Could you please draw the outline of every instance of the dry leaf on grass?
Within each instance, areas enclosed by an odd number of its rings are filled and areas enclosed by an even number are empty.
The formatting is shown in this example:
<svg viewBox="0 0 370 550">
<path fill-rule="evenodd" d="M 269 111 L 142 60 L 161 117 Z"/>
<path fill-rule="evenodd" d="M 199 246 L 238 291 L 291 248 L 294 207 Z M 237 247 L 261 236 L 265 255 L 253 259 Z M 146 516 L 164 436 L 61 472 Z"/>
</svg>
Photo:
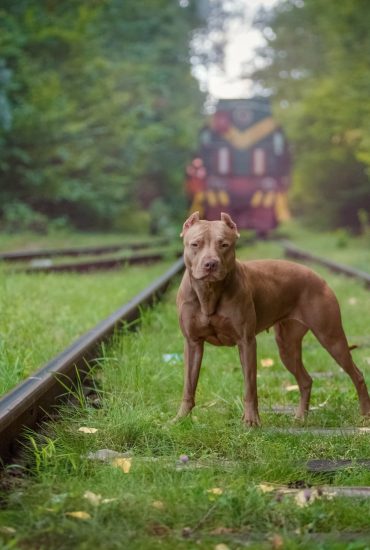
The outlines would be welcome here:
<svg viewBox="0 0 370 550">
<path fill-rule="evenodd" d="M 217 487 L 209 489 L 206 491 L 210 494 L 219 496 L 223 494 L 223 489 L 219 488 L 220 487 Z"/>
<path fill-rule="evenodd" d="M 122 470 L 125 474 L 129 474 L 132 464 L 132 458 L 116 458 L 112 461 L 112 465 Z"/>
<path fill-rule="evenodd" d="M 273 491 L 276 490 L 276 486 L 273 485 L 268 483 L 262 483 L 257 486 L 263 493 L 268 493 Z"/>
<path fill-rule="evenodd" d="M 287 392 L 295 391 L 299 390 L 299 386 L 297 385 L 288 385 L 284 387 Z"/>
<path fill-rule="evenodd" d="M 273 550 L 279 550 L 283 548 L 284 546 L 284 541 L 280 534 L 275 533 L 271 538 L 271 545 Z"/>
<path fill-rule="evenodd" d="M 272 367 L 274 364 L 274 360 L 271 358 L 263 358 L 265 359 L 261 359 L 260 363 L 262 367 Z"/>
<path fill-rule="evenodd" d="M 235 531 L 235 529 L 222 526 L 216 528 L 211 531 L 210 532 L 211 535 L 220 535 L 234 533 Z"/>
<path fill-rule="evenodd" d="M 153 523 L 148 526 L 148 530 L 150 534 L 156 536 L 160 537 L 168 535 L 170 532 L 170 528 L 166 525 L 157 523 Z"/>
<path fill-rule="evenodd" d="M 102 496 L 99 494 L 95 494 L 94 492 L 87 490 L 89 491 L 85 491 L 84 495 L 83 495 L 86 500 L 88 500 L 88 502 L 94 506 L 99 506 L 102 500 Z"/>
<path fill-rule="evenodd" d="M 229 548 L 226 544 L 222 543 L 218 544 L 214 546 L 214 550 L 229 550 Z"/>
<path fill-rule="evenodd" d="M 87 520 L 91 519 L 91 515 L 88 513 L 84 511 L 75 511 L 71 512 L 66 512 L 66 514 L 65 515 L 76 519 Z"/>
<path fill-rule="evenodd" d="M 357 305 L 358 301 L 356 297 L 350 297 L 348 300 L 348 304 L 351 305 Z"/>
<path fill-rule="evenodd" d="M 80 432 L 88 434 L 93 434 L 97 432 L 98 430 L 97 428 L 85 427 L 81 427 L 77 430 Z"/>
<path fill-rule="evenodd" d="M 153 508 L 157 509 L 158 510 L 163 510 L 165 509 L 165 505 L 162 501 L 158 500 L 153 500 L 151 504 Z"/>
</svg>

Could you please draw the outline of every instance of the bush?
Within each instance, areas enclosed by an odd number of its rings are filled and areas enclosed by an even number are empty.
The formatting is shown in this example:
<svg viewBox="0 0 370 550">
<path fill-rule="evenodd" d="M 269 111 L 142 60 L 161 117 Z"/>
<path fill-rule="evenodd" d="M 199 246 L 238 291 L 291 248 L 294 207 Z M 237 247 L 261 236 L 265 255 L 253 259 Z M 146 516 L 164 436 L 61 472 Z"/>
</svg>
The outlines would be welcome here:
<svg viewBox="0 0 370 550">
<path fill-rule="evenodd" d="M 13 232 L 28 230 L 43 234 L 48 232 L 48 217 L 34 210 L 28 205 L 22 202 L 16 201 L 3 206 L 2 219 L 2 226 L 6 231 Z"/>
</svg>

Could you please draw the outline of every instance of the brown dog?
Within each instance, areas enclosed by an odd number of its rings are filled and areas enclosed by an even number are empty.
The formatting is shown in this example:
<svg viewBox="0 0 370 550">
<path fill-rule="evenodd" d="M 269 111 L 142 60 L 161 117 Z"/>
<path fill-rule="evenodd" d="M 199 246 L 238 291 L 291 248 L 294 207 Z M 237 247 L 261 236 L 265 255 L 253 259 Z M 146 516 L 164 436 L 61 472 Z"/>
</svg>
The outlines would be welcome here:
<svg viewBox="0 0 370 550">
<path fill-rule="evenodd" d="M 346 337 L 343 330 L 339 306 L 335 295 L 322 278 L 306 267 L 295 263 L 279 260 L 264 260 L 240 262 L 235 259 L 235 242 L 239 236 L 236 225 L 228 214 L 221 213 L 221 221 L 201 221 L 197 211 L 187 219 L 183 226 L 185 271 L 177 296 L 180 325 L 185 338 L 185 375 L 183 399 L 176 420 L 186 416 L 195 405 L 195 395 L 205 342 L 218 346 L 238 346 L 245 384 L 245 395 L 244 420 L 248 426 L 259 425 L 256 379 L 256 335 L 273 325 L 282 363 L 296 378 L 300 392 L 300 403 L 296 413 L 297 418 L 303 418 L 309 407 L 312 380 L 302 364 L 301 347 L 303 336 L 310 329 L 322 345 L 351 378 L 357 391 L 362 415 L 370 414 L 370 399 L 363 375 L 353 362 Z"/>
</svg>

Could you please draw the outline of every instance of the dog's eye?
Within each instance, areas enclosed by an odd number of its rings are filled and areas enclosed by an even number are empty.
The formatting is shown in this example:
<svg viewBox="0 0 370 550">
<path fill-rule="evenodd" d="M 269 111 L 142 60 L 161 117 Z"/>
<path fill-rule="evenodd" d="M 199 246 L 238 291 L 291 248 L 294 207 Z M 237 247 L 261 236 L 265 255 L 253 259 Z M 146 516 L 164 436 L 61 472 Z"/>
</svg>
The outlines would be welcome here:
<svg viewBox="0 0 370 550">
<path fill-rule="evenodd" d="M 228 248 L 229 247 L 229 243 L 223 242 L 222 244 L 221 242 L 221 247 L 224 248 Z"/>
<path fill-rule="evenodd" d="M 199 247 L 199 244 L 195 242 L 192 242 L 190 246 L 195 249 Z"/>
</svg>

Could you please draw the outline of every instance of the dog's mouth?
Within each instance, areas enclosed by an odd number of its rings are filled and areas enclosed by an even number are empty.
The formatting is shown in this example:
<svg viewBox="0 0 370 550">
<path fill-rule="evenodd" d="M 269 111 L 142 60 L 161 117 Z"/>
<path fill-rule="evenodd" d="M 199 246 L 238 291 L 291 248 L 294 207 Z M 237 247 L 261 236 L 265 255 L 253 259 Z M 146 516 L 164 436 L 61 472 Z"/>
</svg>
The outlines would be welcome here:
<svg viewBox="0 0 370 550">
<path fill-rule="evenodd" d="M 218 272 L 212 271 L 214 272 L 205 272 L 203 271 L 199 273 L 193 273 L 193 277 L 198 280 L 201 280 L 207 282 L 215 282 L 223 280 L 225 278 L 225 274 L 224 273 L 219 271 Z"/>
</svg>

